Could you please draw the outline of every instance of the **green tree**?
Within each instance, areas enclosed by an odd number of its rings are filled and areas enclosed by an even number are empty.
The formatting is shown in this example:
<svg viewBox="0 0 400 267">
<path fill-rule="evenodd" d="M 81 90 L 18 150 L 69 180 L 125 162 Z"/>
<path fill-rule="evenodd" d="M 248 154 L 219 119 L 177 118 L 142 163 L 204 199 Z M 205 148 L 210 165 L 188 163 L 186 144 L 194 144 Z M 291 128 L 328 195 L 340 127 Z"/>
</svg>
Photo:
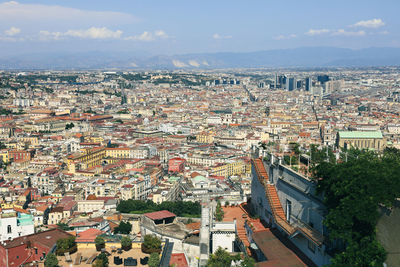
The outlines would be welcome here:
<svg viewBox="0 0 400 267">
<path fill-rule="evenodd" d="M 116 234 L 120 233 L 121 234 L 129 234 L 131 232 L 132 228 L 132 227 L 131 223 L 127 222 L 121 221 L 119 225 L 116 228 L 115 226 L 114 233 Z"/>
<path fill-rule="evenodd" d="M 5 144 L 0 141 L 0 149 L 4 149 L 8 147 L 5 145 Z"/>
<path fill-rule="evenodd" d="M 242 261 L 241 263 L 241 267 L 253 267 L 257 266 L 254 259 L 250 257 L 246 256 L 245 257 Z"/>
<path fill-rule="evenodd" d="M 103 252 L 101 253 L 97 256 L 96 261 L 100 261 L 102 265 L 100 265 L 104 267 L 108 266 L 109 262 L 107 255 Z"/>
<path fill-rule="evenodd" d="M 131 249 L 132 245 L 132 240 L 127 236 L 123 236 L 121 240 L 121 247 L 126 250 L 127 250 Z"/>
<path fill-rule="evenodd" d="M 68 231 L 72 229 L 67 225 L 69 224 L 63 223 L 58 223 L 57 225 L 61 230 Z"/>
<path fill-rule="evenodd" d="M 45 267 L 54 267 L 58 266 L 58 260 L 55 254 L 51 253 L 50 253 L 46 256 L 44 264 Z"/>
<path fill-rule="evenodd" d="M 105 247 L 105 241 L 103 237 L 99 236 L 98 236 L 95 238 L 95 242 L 96 250 L 99 251 L 103 248 Z"/>
<path fill-rule="evenodd" d="M 212 254 L 211 254 L 209 259 L 207 263 L 207 267 L 229 267 L 231 266 L 232 258 L 230 254 L 226 251 L 220 247 L 214 252 L 216 253 Z"/>
<path fill-rule="evenodd" d="M 218 201 L 217 204 L 216 208 L 215 215 L 217 221 L 222 221 L 224 217 L 224 212 L 221 205 L 220 201 Z"/>
<path fill-rule="evenodd" d="M 160 260 L 159 254 L 154 252 L 155 253 L 151 253 L 149 258 L 148 265 L 150 267 L 158 267 Z"/>
<path fill-rule="evenodd" d="M 105 265 L 103 261 L 99 259 L 96 259 L 94 263 L 93 262 L 92 267 L 107 267 L 107 265 Z"/>
<path fill-rule="evenodd" d="M 142 251 L 145 253 L 150 253 L 157 252 L 157 253 L 161 252 L 161 240 L 155 236 L 151 235 L 145 235 L 144 237 L 144 241 L 142 244 Z"/>
<path fill-rule="evenodd" d="M 328 240 L 332 243 L 344 244 L 332 248 L 337 250 L 332 261 L 332 266 L 382 266 L 386 256 L 386 252 L 376 239 L 376 225 L 380 216 L 378 209 L 380 205 L 391 207 L 396 198 L 400 196 L 400 153 L 396 150 L 390 151 L 386 150 L 382 155 L 369 151 L 353 151 L 346 161 L 342 161 L 338 163 L 324 162 L 315 167 L 313 173 L 318 182 L 317 191 L 324 194 L 324 202 L 328 212 L 323 223 L 328 227 Z"/>
<path fill-rule="evenodd" d="M 57 246 L 56 253 L 58 255 L 62 255 L 66 252 L 72 252 L 75 250 L 76 252 L 76 247 L 75 236 L 71 236 L 67 238 L 58 239 L 56 243 L 56 248 Z"/>
</svg>

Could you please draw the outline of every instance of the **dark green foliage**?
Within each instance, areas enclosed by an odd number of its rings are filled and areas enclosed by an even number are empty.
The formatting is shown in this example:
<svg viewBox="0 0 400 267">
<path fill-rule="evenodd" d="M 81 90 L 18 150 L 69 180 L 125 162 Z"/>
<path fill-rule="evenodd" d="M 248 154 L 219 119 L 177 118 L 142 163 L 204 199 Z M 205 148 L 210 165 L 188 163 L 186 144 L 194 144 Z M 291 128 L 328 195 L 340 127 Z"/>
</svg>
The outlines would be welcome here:
<svg viewBox="0 0 400 267">
<path fill-rule="evenodd" d="M 215 215 L 217 221 L 222 221 L 224 217 L 224 212 L 221 205 L 220 201 L 218 201 L 217 204 L 216 208 Z"/>
<path fill-rule="evenodd" d="M 9 115 L 14 113 L 10 110 L 2 108 L 0 108 L 0 115 Z"/>
<path fill-rule="evenodd" d="M 161 251 L 161 240 L 155 236 L 151 235 L 145 235 L 144 237 L 144 241 L 142 244 L 141 248 L 144 253 L 155 253 L 153 252 L 160 253 Z"/>
<path fill-rule="evenodd" d="M 91 94 L 98 93 L 96 91 L 92 90 L 77 90 L 76 93 L 85 95 L 87 94 Z"/>
<path fill-rule="evenodd" d="M 93 262 L 92 267 L 107 267 L 107 265 L 104 265 L 103 261 L 99 259 L 96 259 L 94 263 Z"/>
<path fill-rule="evenodd" d="M 57 225 L 61 230 L 68 231 L 72 229 L 66 224 L 64 223 L 58 223 Z"/>
<path fill-rule="evenodd" d="M 239 254 L 232 256 L 226 251 L 220 247 L 214 252 L 216 253 L 212 254 L 211 254 L 209 259 L 207 263 L 207 267 L 230 267 L 232 261 L 237 261 L 241 260 L 241 262 L 240 266 L 243 267 L 255 267 L 256 265 L 254 259 L 250 258 L 251 257 L 245 256 L 243 260 L 242 258 Z"/>
<path fill-rule="evenodd" d="M 126 250 L 127 250 L 131 249 L 132 245 L 132 240 L 127 236 L 123 236 L 121 240 L 121 247 Z"/>
<path fill-rule="evenodd" d="M 375 227 L 380 216 L 378 210 L 379 205 L 391 207 L 395 199 L 400 196 L 400 154 L 399 150 L 388 149 L 381 155 L 368 151 L 350 151 L 347 156 L 347 160 L 340 163 L 323 162 L 314 168 L 314 177 L 318 177 L 318 191 L 324 193 L 324 201 L 328 211 L 324 223 L 329 228 L 329 241 L 342 241 L 344 246 L 336 248 L 335 255 L 332 261 L 332 266 L 381 266 L 386 258 L 386 253 L 376 238 Z"/>
<path fill-rule="evenodd" d="M 109 262 L 107 255 L 103 252 L 101 253 L 97 256 L 96 261 L 101 261 L 101 264 L 103 265 L 99 265 L 104 267 L 108 266 Z"/>
<path fill-rule="evenodd" d="M 314 167 L 323 162 L 325 162 L 329 160 L 330 163 L 334 163 L 336 162 L 336 158 L 331 147 L 324 147 L 320 148 L 318 145 L 312 144 L 311 143 L 310 149 L 310 153 L 308 153 L 311 157 L 311 166 Z"/>
<path fill-rule="evenodd" d="M 231 258 L 230 254 L 220 247 L 214 252 L 216 253 L 212 254 L 211 254 L 209 259 L 207 263 L 207 267 L 227 267 L 231 266 L 232 256 Z"/>
<path fill-rule="evenodd" d="M 66 128 L 66 130 L 71 129 L 76 126 L 72 123 L 66 124 L 65 130 Z"/>
<path fill-rule="evenodd" d="M 56 244 L 57 248 L 56 251 L 56 255 L 63 255 L 67 252 L 72 253 L 76 252 L 77 248 L 74 236 L 69 236 L 71 237 L 60 239 L 58 239 Z"/>
<path fill-rule="evenodd" d="M 124 213 L 136 213 L 140 214 L 143 213 L 163 210 L 167 210 L 179 216 L 190 217 L 200 217 L 201 211 L 201 207 L 200 203 L 196 202 L 189 202 L 177 201 L 173 202 L 169 201 L 162 202 L 161 204 L 157 204 L 152 201 L 135 200 L 132 199 L 124 201 L 121 201 L 117 207 L 117 211 Z"/>
<path fill-rule="evenodd" d="M 98 236 L 95 238 L 95 242 L 96 250 L 99 251 L 103 248 L 105 247 L 105 241 L 103 237 L 99 236 Z"/>
<path fill-rule="evenodd" d="M 116 113 L 119 114 L 129 114 L 129 110 L 127 109 L 122 109 L 124 110 L 120 110 Z"/>
<path fill-rule="evenodd" d="M 120 226 L 115 227 L 114 232 L 116 234 L 120 233 L 121 234 L 128 234 L 130 233 L 132 229 L 132 225 L 128 222 L 121 221 L 119 225 Z"/>
<path fill-rule="evenodd" d="M 58 266 L 58 260 L 55 254 L 51 253 L 50 253 L 46 256 L 44 264 L 45 267 L 54 267 Z"/>
<path fill-rule="evenodd" d="M 5 144 L 0 141 L 0 149 L 4 149 L 7 148 L 6 145 L 3 145 Z"/>
<path fill-rule="evenodd" d="M 160 258 L 158 253 L 151 253 L 150 258 L 149 256 L 148 266 L 151 267 L 157 267 L 159 266 Z"/>
</svg>

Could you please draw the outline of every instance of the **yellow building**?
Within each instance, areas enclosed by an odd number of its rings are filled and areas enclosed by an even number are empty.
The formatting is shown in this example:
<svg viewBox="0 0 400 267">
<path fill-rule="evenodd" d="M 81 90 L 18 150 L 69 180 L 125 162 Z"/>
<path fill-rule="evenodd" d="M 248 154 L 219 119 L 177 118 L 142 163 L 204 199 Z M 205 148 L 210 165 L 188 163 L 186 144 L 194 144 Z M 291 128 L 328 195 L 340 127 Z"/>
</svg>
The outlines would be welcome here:
<svg viewBox="0 0 400 267">
<path fill-rule="evenodd" d="M 382 150 L 386 147 L 386 143 L 380 131 L 340 131 L 337 135 L 336 146 L 349 149 L 351 147 L 362 149 Z"/>
<path fill-rule="evenodd" d="M 212 132 L 206 133 L 207 132 L 204 132 L 200 133 L 196 135 L 196 139 L 198 143 L 205 143 L 210 144 L 208 143 L 213 143 L 214 139 L 214 134 Z"/>
<path fill-rule="evenodd" d="M 218 165 L 212 167 L 212 171 L 210 172 L 214 175 L 219 176 L 230 177 L 228 176 L 241 175 L 247 173 L 247 169 L 250 169 L 244 161 L 234 161 L 236 162 L 216 164 Z"/>
<path fill-rule="evenodd" d="M 9 157 L 8 150 L 7 150 L 3 149 L 5 150 L 0 150 L 0 161 L 1 159 L 4 163 L 8 163 L 9 161 Z"/>
<path fill-rule="evenodd" d="M 89 139 L 88 141 L 90 142 L 97 143 L 101 143 L 105 140 L 104 139 L 103 137 L 94 137 L 92 136 L 87 139 Z"/>
<path fill-rule="evenodd" d="M 86 149 L 86 151 L 82 153 L 79 153 L 68 156 L 67 160 L 68 170 L 70 173 L 74 173 L 78 170 L 85 170 L 85 169 L 93 167 L 97 165 L 101 165 L 102 159 L 106 158 L 106 151 L 104 147 L 95 147 L 97 148 Z"/>
<path fill-rule="evenodd" d="M 117 147 L 119 148 L 106 148 L 106 157 L 117 158 L 130 158 L 131 156 L 131 149 L 127 147 L 120 147 L 122 148 Z"/>
<path fill-rule="evenodd" d="M 20 140 L 24 143 L 28 143 L 30 146 L 34 147 L 39 145 L 39 141 L 37 137 L 24 137 Z"/>
</svg>

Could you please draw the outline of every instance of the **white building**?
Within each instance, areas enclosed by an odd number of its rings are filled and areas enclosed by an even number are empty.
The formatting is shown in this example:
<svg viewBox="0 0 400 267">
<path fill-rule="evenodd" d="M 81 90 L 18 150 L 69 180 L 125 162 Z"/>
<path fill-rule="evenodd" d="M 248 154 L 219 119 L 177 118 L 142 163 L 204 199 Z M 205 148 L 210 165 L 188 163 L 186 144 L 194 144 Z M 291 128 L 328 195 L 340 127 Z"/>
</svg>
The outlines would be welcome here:
<svg viewBox="0 0 400 267">
<path fill-rule="evenodd" d="M 212 241 L 211 247 L 212 253 L 216 253 L 214 252 L 220 247 L 230 253 L 235 251 L 234 250 L 234 243 L 236 236 L 236 221 L 232 221 L 234 222 L 214 222 L 211 229 L 211 243 Z"/>
<path fill-rule="evenodd" d="M 320 197 L 315 194 L 315 183 L 311 180 L 292 170 L 286 166 L 280 164 L 279 160 L 272 156 L 270 162 L 264 162 L 260 159 L 252 160 L 252 171 L 251 200 L 252 208 L 256 214 L 273 228 L 277 228 L 282 235 L 286 237 L 313 262 L 318 266 L 330 265 L 330 257 L 329 252 L 332 248 L 326 243 L 324 233 L 326 233 L 323 224 L 325 208 Z"/>
<path fill-rule="evenodd" d="M 9 240 L 22 236 L 30 235 L 34 233 L 34 224 L 32 215 L 18 212 L 16 212 L 13 210 L 3 210 L 0 216 L 0 241 Z"/>
</svg>

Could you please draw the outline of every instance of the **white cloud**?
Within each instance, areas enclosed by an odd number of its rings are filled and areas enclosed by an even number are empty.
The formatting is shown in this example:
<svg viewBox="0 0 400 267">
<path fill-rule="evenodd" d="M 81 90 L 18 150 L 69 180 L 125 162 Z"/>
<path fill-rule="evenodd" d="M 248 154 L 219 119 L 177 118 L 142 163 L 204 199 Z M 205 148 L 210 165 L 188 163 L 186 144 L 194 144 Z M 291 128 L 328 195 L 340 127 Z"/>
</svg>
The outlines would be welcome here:
<svg viewBox="0 0 400 267">
<path fill-rule="evenodd" d="M 311 36 L 325 34 L 330 32 L 332 30 L 326 29 L 310 29 L 309 31 L 304 34 Z"/>
<path fill-rule="evenodd" d="M 21 31 L 21 29 L 15 27 L 11 27 L 11 28 L 5 31 L 5 34 L 8 36 L 13 36 L 19 34 Z"/>
<path fill-rule="evenodd" d="M 113 31 L 105 27 L 100 28 L 92 27 L 86 30 L 69 30 L 62 35 L 68 36 L 81 38 L 86 39 L 119 39 L 121 36 L 123 32 L 120 30 Z"/>
<path fill-rule="evenodd" d="M 187 66 L 184 62 L 177 60 L 172 60 L 172 63 L 175 67 L 182 68 Z"/>
<path fill-rule="evenodd" d="M 130 23 L 138 20 L 130 14 L 119 12 L 85 10 L 55 5 L 33 4 L 27 4 L 11 1 L 0 3 L 0 23 L 4 25 L 14 24 L 15 23 L 19 25 L 23 24 L 30 27 L 37 25 L 44 26 L 42 25 L 61 26 L 68 25 L 71 27 L 87 27 L 93 25 L 117 25 L 121 23 Z"/>
<path fill-rule="evenodd" d="M 366 34 L 366 32 L 362 30 L 358 31 L 347 31 L 343 29 L 340 29 L 332 33 L 332 35 L 339 36 L 339 35 L 344 36 L 365 36 Z"/>
<path fill-rule="evenodd" d="M 189 65 L 190 65 L 194 67 L 199 67 L 200 65 L 197 61 L 193 60 L 189 60 Z"/>
<path fill-rule="evenodd" d="M 230 35 L 223 36 L 217 33 L 214 33 L 212 37 L 217 40 L 220 39 L 230 39 L 233 37 Z"/>
<path fill-rule="evenodd" d="M 207 61 L 203 61 L 202 64 L 206 66 L 209 66 L 209 63 Z"/>
<path fill-rule="evenodd" d="M 280 35 L 272 38 L 275 40 L 283 40 L 295 38 L 298 36 L 295 34 L 292 34 L 288 35 Z"/>
<path fill-rule="evenodd" d="M 154 35 L 160 38 L 165 39 L 169 37 L 163 30 L 157 30 Z"/>
<path fill-rule="evenodd" d="M 51 32 L 44 30 L 40 31 L 39 34 L 39 39 L 42 40 L 58 40 L 63 39 L 67 37 L 72 37 L 86 39 L 119 39 L 121 36 L 123 32 L 120 30 L 113 31 L 105 27 L 100 28 L 92 27 L 91 28 L 84 30 L 69 30 L 65 32 Z"/>
<path fill-rule="evenodd" d="M 126 37 L 123 39 L 128 40 L 147 41 L 153 41 L 157 39 L 166 39 L 170 37 L 162 30 L 158 30 L 154 32 L 154 33 L 146 31 L 139 35 L 132 36 Z"/>
<path fill-rule="evenodd" d="M 350 26 L 354 27 L 358 27 L 373 28 L 378 28 L 383 26 L 386 24 L 380 19 L 376 19 L 375 17 L 375 19 L 360 21 Z"/>
<path fill-rule="evenodd" d="M 47 40 L 58 40 L 62 39 L 63 35 L 63 33 L 59 32 L 51 32 L 44 30 L 43 30 L 39 32 L 39 39 L 44 41 Z"/>
</svg>

